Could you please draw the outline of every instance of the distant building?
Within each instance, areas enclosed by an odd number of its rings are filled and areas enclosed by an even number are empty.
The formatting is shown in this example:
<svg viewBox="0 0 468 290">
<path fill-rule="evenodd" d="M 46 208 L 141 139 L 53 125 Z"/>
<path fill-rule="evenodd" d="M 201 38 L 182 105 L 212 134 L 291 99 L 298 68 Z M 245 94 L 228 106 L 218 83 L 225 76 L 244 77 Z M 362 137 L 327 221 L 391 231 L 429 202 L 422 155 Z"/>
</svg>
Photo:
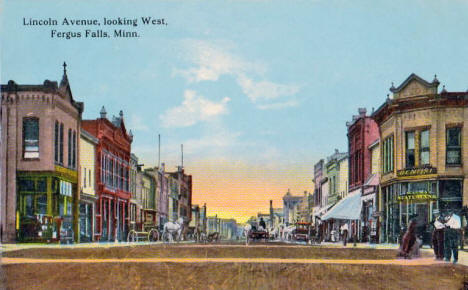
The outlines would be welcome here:
<svg viewBox="0 0 468 290">
<path fill-rule="evenodd" d="M 283 197 L 283 210 L 284 222 L 288 225 L 295 224 L 299 219 L 299 204 L 303 201 L 303 197 L 301 196 L 294 196 L 290 193 L 289 189 L 288 191 Z"/>
</svg>

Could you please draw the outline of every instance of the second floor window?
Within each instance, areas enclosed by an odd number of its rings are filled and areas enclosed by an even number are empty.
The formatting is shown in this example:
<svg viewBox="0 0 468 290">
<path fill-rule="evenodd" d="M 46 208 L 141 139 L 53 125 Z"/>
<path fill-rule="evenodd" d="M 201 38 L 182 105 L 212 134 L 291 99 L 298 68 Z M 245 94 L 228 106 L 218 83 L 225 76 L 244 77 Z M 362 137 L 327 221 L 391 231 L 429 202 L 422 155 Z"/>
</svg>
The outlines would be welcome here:
<svg viewBox="0 0 468 290">
<path fill-rule="evenodd" d="M 460 165 L 461 163 L 461 128 L 459 127 L 455 127 L 453 128 L 448 128 L 446 131 L 446 164 L 449 165 Z"/>
<path fill-rule="evenodd" d="M 430 164 L 430 148 L 429 139 L 430 141 L 429 134 L 429 130 L 424 130 L 420 132 L 420 165 L 426 165 Z"/>
<path fill-rule="evenodd" d="M 39 158 L 39 118 L 25 118 L 23 121 L 23 145 L 24 150 L 23 157 L 26 159 Z"/>
<path fill-rule="evenodd" d="M 70 129 L 68 129 L 68 167 L 73 167 L 72 164 L 72 134 L 72 130 Z"/>
<path fill-rule="evenodd" d="M 406 166 L 407 168 L 411 168 L 415 167 L 415 132 L 413 131 L 409 131 L 411 132 L 406 132 Z"/>
<path fill-rule="evenodd" d="M 383 172 L 386 173 L 392 172 L 394 167 L 394 159 L 393 140 L 393 136 L 390 136 L 385 139 L 383 143 L 383 160 L 382 164 L 383 168 Z"/>
</svg>

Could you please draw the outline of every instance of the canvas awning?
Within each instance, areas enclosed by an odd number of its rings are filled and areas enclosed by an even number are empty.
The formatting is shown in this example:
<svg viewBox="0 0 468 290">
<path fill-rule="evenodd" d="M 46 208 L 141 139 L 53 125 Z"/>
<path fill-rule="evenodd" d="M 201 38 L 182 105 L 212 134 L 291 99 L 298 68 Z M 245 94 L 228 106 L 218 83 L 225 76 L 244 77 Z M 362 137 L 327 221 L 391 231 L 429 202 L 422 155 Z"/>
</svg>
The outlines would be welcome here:
<svg viewBox="0 0 468 290">
<path fill-rule="evenodd" d="M 339 201 L 336 205 L 321 218 L 323 220 L 333 219 L 352 220 L 356 220 L 360 219 L 362 205 L 361 200 L 361 192 L 360 190 L 351 194 L 350 194 L 343 199 Z"/>
<path fill-rule="evenodd" d="M 314 216 L 320 217 L 327 212 L 328 208 L 329 210 L 330 208 L 331 207 L 335 204 L 330 204 L 320 209 L 319 211 L 315 212 L 314 211 Z"/>
</svg>

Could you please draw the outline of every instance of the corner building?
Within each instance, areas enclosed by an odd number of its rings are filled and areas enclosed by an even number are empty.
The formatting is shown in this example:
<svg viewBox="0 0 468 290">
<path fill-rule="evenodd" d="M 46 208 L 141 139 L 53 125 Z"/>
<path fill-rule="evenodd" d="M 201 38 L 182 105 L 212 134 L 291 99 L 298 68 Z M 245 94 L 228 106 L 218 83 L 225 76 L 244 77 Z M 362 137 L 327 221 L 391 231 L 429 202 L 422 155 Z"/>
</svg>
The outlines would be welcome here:
<svg viewBox="0 0 468 290">
<path fill-rule="evenodd" d="M 430 229 L 429 224 L 437 214 L 454 211 L 460 212 L 467 203 L 468 193 L 468 124 L 463 123 L 468 120 L 468 92 L 447 92 L 444 88 L 439 94 L 438 90 L 439 82 L 435 76 L 431 83 L 412 73 L 397 89 L 392 85 L 390 91 L 394 94 L 372 116 L 378 124 L 381 143 L 381 196 L 379 200 L 379 211 L 383 212 L 382 231 L 384 242 L 396 242 L 402 228 L 406 228 L 411 219 L 417 219 L 417 233 L 423 236 L 423 243 L 430 243 Z"/>
<path fill-rule="evenodd" d="M 5 85 L 1 85 L 1 134 L 2 144 L 0 154 L 1 159 L 0 198 L 0 234 L 2 242 L 55 242 L 61 239 L 74 237 L 76 242 L 79 236 L 78 225 L 79 176 L 78 145 L 80 134 L 80 124 L 84 104 L 73 99 L 64 63 L 64 72 L 61 82 L 45 80 L 43 84 L 31 85 L 20 85 L 11 80 Z"/>
</svg>

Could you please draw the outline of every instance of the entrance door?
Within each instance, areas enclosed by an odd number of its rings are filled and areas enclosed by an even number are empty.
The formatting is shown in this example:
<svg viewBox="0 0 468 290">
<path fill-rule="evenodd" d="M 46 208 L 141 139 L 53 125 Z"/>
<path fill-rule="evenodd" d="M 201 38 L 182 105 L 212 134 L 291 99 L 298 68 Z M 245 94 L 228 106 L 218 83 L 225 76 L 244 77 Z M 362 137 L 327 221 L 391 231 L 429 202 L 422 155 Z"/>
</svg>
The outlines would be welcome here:
<svg viewBox="0 0 468 290">
<path fill-rule="evenodd" d="M 426 234 L 427 226 L 429 222 L 428 217 L 428 204 L 424 203 L 416 203 L 418 204 L 414 204 L 414 213 L 416 221 L 416 232 L 418 236 L 422 236 L 423 237 L 423 241 L 425 244 L 429 242 L 428 239 L 428 235 Z"/>
</svg>

